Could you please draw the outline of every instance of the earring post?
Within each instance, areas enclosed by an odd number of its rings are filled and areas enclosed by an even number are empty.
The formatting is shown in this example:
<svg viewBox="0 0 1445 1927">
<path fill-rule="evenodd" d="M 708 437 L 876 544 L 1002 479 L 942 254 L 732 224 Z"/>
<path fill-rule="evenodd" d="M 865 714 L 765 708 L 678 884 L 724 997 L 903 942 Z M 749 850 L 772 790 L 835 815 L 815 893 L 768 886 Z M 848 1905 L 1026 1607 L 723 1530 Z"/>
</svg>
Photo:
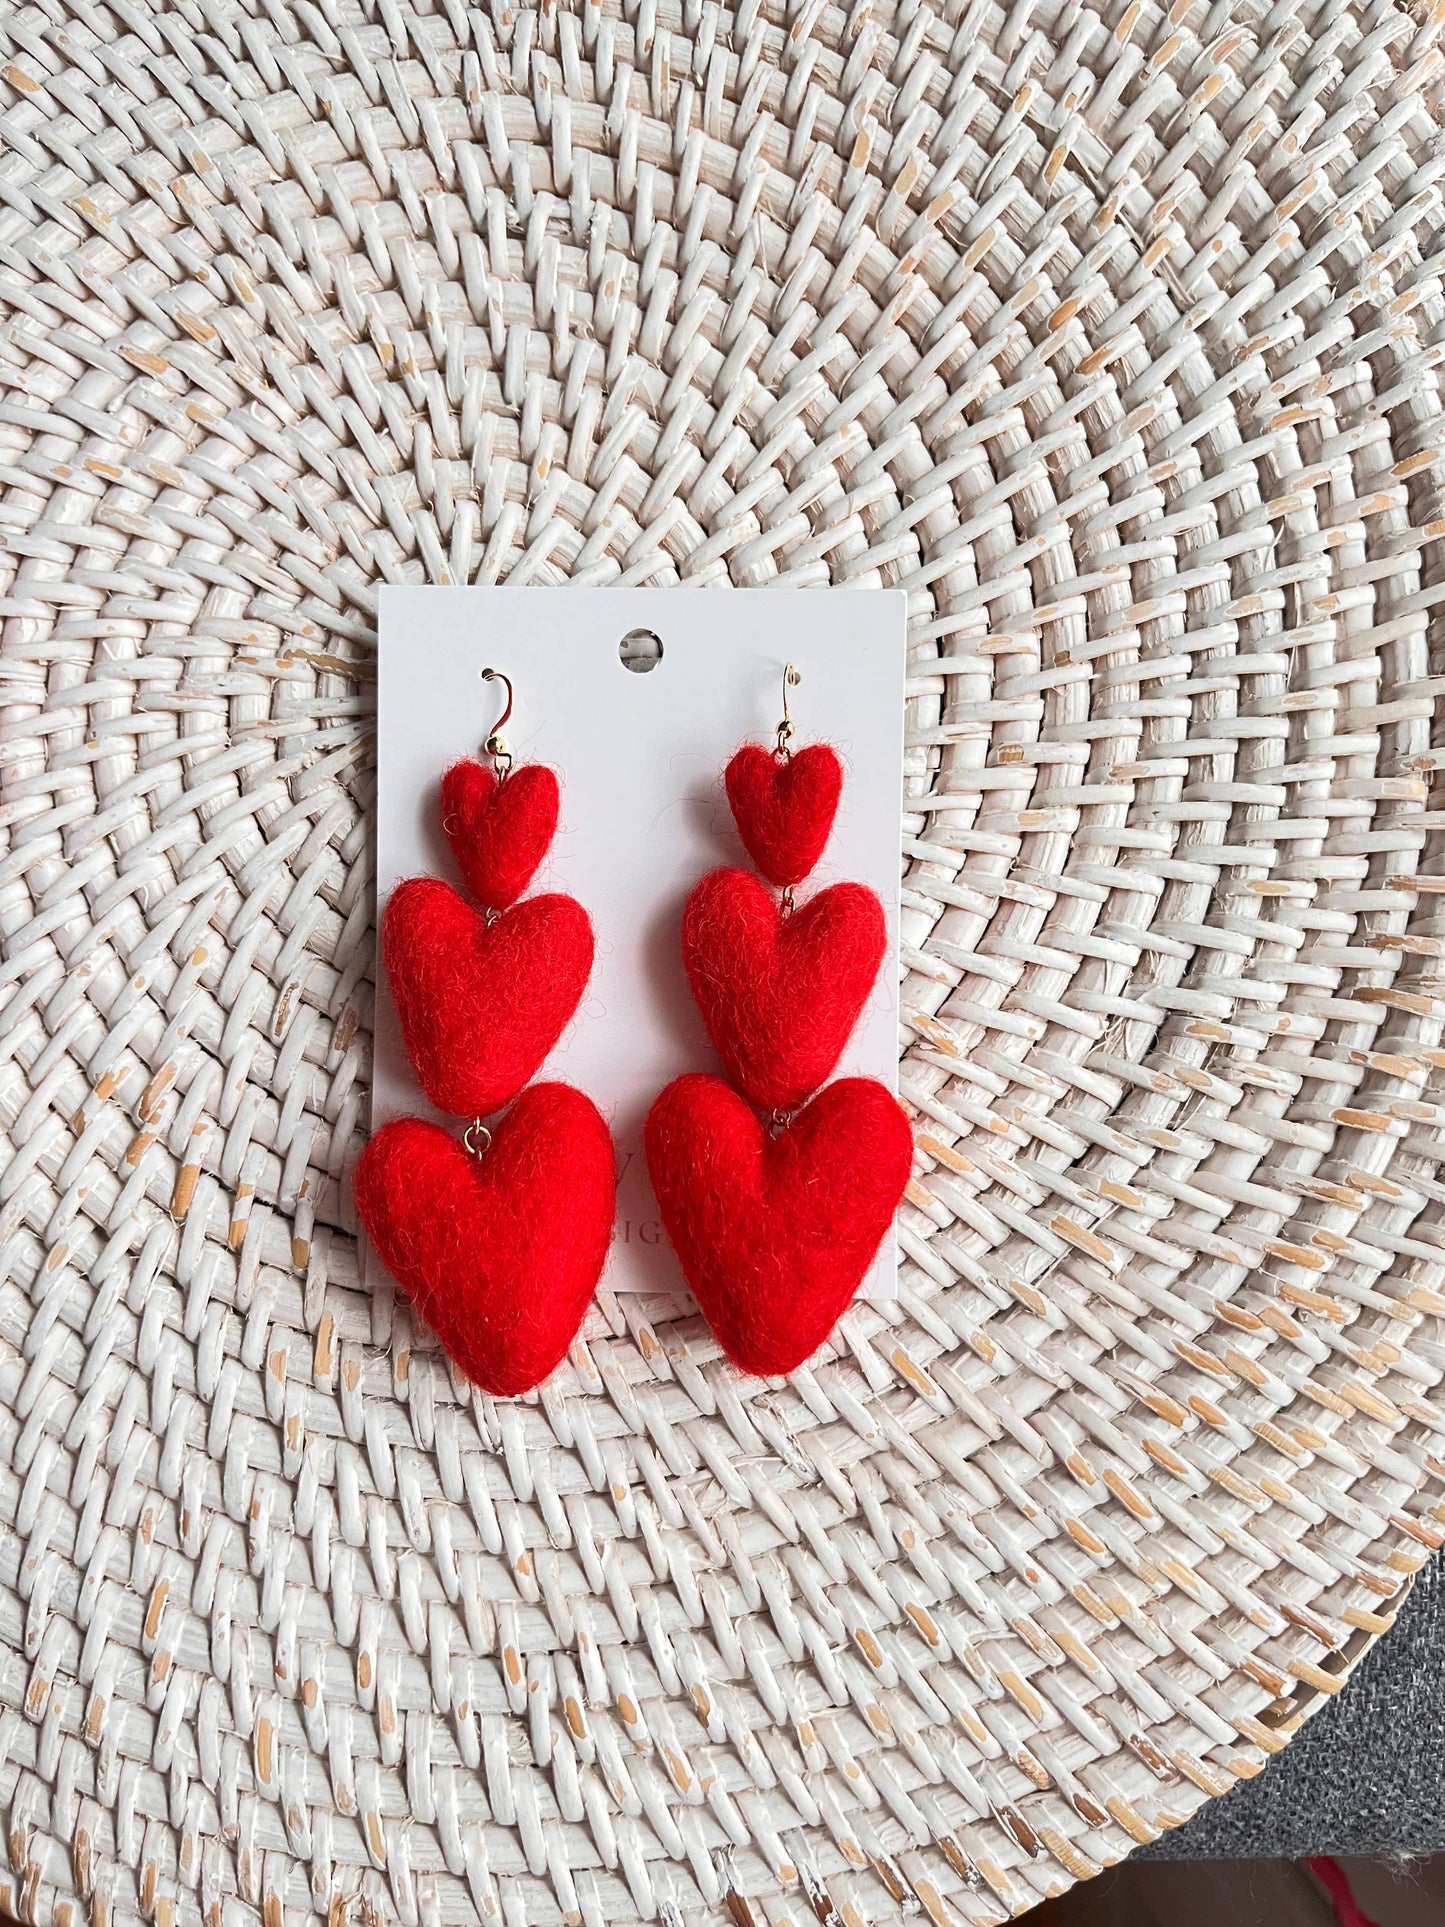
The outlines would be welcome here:
<svg viewBox="0 0 1445 1927">
<path fill-rule="evenodd" d="M 480 673 L 483 681 L 499 680 L 505 687 L 506 697 L 504 710 L 486 739 L 484 749 L 495 758 L 498 777 L 504 776 L 511 765 L 511 758 L 507 743 L 501 732 L 512 714 L 514 705 L 514 689 L 510 678 L 501 670 L 488 666 Z"/>
<path fill-rule="evenodd" d="M 802 678 L 801 672 L 792 662 L 785 664 L 783 675 L 782 702 L 783 715 L 777 730 L 777 753 L 786 756 L 791 754 L 790 744 L 795 731 L 790 712 L 789 690 L 800 685 Z"/>
</svg>

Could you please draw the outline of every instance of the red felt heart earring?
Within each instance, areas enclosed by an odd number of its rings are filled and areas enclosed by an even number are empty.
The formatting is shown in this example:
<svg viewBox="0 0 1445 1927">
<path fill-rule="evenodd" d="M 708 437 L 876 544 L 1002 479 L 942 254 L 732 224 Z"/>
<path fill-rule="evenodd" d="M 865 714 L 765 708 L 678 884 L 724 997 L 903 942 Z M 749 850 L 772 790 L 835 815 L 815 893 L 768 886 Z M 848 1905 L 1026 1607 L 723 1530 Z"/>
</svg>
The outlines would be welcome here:
<svg viewBox="0 0 1445 1927">
<path fill-rule="evenodd" d="M 482 675 L 506 684 L 506 708 L 485 745 L 493 766 L 467 761 L 448 770 L 442 785 L 442 822 L 459 868 L 484 910 L 478 912 L 446 881 L 416 877 L 397 886 L 382 918 L 383 957 L 409 1061 L 436 1108 L 470 1120 L 460 1142 L 438 1124 L 408 1117 L 388 1124 L 366 1145 L 354 1181 L 359 1213 L 378 1255 L 463 1372 L 489 1393 L 515 1396 L 549 1377 L 574 1339 L 605 1262 L 615 1208 L 614 1154 L 610 1132 L 592 1100 L 566 1084 L 529 1082 L 576 1010 L 593 964 L 593 928 L 583 907 L 564 894 L 520 898 L 550 846 L 558 818 L 558 785 L 553 771 L 534 765 L 515 770 L 501 730 L 513 710 L 512 682 L 489 668 Z"/>
<path fill-rule="evenodd" d="M 831 831 L 843 780 L 838 757 L 824 744 L 793 752 L 788 693 L 802 678 L 789 663 L 775 750 L 747 744 L 730 761 L 724 782 L 743 843 L 780 898 L 745 870 L 715 870 L 695 885 L 683 913 L 682 940 L 685 972 L 732 1085 L 705 1074 L 679 1077 L 655 1100 L 645 1132 L 647 1163 L 663 1220 L 692 1291 L 725 1351 L 743 1370 L 767 1376 L 793 1372 L 824 1342 L 872 1264 L 908 1182 L 912 1153 L 911 1127 L 899 1102 L 876 1080 L 848 1077 L 828 1085 L 878 974 L 886 949 L 885 913 L 875 893 L 856 883 L 836 883 L 797 906 L 794 891 L 816 865 Z"/>
</svg>

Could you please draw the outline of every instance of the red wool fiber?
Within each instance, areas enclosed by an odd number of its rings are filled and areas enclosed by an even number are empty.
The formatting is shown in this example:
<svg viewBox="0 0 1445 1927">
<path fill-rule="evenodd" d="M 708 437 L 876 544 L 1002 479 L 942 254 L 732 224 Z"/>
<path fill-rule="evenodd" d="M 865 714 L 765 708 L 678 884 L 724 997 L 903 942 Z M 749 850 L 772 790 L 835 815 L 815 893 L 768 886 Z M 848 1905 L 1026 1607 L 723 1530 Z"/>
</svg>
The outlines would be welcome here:
<svg viewBox="0 0 1445 1927">
<path fill-rule="evenodd" d="M 913 1152 L 907 1114 L 881 1083 L 857 1077 L 831 1083 L 776 1136 L 771 1138 L 749 1106 L 720 1079 L 690 1073 L 669 1084 L 652 1106 L 645 1133 L 647 1162 L 661 1215 L 700 1308 L 725 1351 L 744 1371 L 770 1377 L 793 1372 L 823 1343 L 869 1269 L 908 1182 Z"/>
<path fill-rule="evenodd" d="M 499 1124 L 483 1157 L 474 1157 L 443 1128 L 414 1118 L 389 1123 L 368 1143 L 358 1166 L 355 1189 L 359 1213 L 380 1258 L 463 1373 L 490 1394 L 512 1397 L 536 1387 L 558 1366 L 576 1335 L 606 1259 L 615 1207 L 614 1155 L 608 1127 L 591 1099 L 568 1085 L 542 1082 L 527 1089 Z"/>
<path fill-rule="evenodd" d="M 683 958 L 692 991 L 731 1080 L 761 1111 L 791 1110 L 826 1081 L 836 1066 L 880 969 L 886 942 L 885 918 L 876 893 L 850 881 L 827 888 L 785 918 L 764 885 L 745 870 L 719 869 L 702 878 L 688 897 L 682 921 Z"/>
<path fill-rule="evenodd" d="M 471 759 L 452 765 L 443 779 L 441 794 L 442 824 L 470 892 L 487 908 L 506 909 L 523 894 L 552 843 L 558 821 L 560 794 L 556 773 L 541 764 L 518 767 L 500 781 L 492 769 Z"/>
<path fill-rule="evenodd" d="M 383 919 L 383 955 L 407 1053 L 424 1091 L 437 1108 L 459 1117 L 484 1117 L 510 1101 L 536 1072 L 576 1010 L 591 971 L 594 945 L 592 926 L 584 909 L 569 896 L 545 895 L 528 898 L 488 922 L 443 881 L 419 877 L 402 882 L 390 896 Z"/>
<path fill-rule="evenodd" d="M 787 757 L 750 743 L 736 751 L 725 771 L 725 787 L 738 831 L 752 861 L 768 880 L 781 887 L 800 883 L 816 866 L 831 833 L 840 797 L 843 775 L 839 758 L 828 744 L 812 744 Z"/>
</svg>

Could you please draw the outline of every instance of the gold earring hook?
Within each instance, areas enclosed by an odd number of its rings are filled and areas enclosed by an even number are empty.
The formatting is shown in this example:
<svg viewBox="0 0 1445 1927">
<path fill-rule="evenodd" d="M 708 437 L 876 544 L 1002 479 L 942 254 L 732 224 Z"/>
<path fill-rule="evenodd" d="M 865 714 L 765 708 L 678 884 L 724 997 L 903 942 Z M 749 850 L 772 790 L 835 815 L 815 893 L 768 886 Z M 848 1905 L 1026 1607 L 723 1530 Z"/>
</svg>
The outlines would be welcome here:
<svg viewBox="0 0 1445 1927">
<path fill-rule="evenodd" d="M 505 685 L 506 701 L 503 712 L 487 738 L 484 746 L 487 752 L 493 756 L 499 778 L 505 775 L 511 766 L 512 760 L 507 744 L 501 732 L 511 715 L 514 707 L 514 694 L 512 682 L 504 672 L 488 666 L 480 673 L 484 681 L 499 680 Z"/>
<path fill-rule="evenodd" d="M 791 662 L 785 665 L 783 677 L 782 702 L 783 716 L 777 730 L 777 752 L 785 756 L 791 753 L 789 746 L 794 733 L 794 725 L 790 716 L 789 689 L 798 687 L 802 680 L 801 673 Z"/>
</svg>

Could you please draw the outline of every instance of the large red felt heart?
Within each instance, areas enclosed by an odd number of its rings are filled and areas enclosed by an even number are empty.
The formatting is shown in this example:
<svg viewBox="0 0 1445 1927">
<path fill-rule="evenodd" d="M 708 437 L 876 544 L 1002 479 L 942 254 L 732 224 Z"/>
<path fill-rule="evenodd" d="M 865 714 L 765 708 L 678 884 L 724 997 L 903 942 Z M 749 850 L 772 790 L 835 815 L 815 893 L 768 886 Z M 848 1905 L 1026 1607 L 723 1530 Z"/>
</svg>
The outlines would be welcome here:
<svg viewBox="0 0 1445 1927">
<path fill-rule="evenodd" d="M 469 759 L 449 767 L 441 787 L 442 825 L 469 889 L 489 909 L 506 909 L 522 895 L 552 843 L 559 815 L 559 785 L 554 771 L 542 765 L 525 765 L 500 780 L 491 768 Z"/>
<path fill-rule="evenodd" d="M 491 1394 L 513 1396 L 534 1388 L 554 1370 L 576 1335 L 606 1258 L 615 1207 L 615 1172 L 611 1136 L 594 1103 L 571 1086 L 546 1082 L 529 1087 L 497 1127 L 485 1155 L 475 1158 L 441 1127 L 413 1118 L 390 1122 L 366 1145 L 354 1184 L 359 1213 L 380 1258 L 465 1375 Z"/>
<path fill-rule="evenodd" d="M 857 883 L 834 884 L 785 917 L 763 884 L 746 871 L 722 868 L 705 876 L 689 895 L 682 921 L 683 958 L 692 991 L 731 1080 L 761 1110 L 790 1110 L 826 1081 L 835 1068 L 875 980 L 884 954 L 887 926 L 876 894 Z"/>
<path fill-rule="evenodd" d="M 842 767 L 834 750 L 826 744 L 812 744 L 786 757 L 749 743 L 735 753 L 725 771 L 726 791 L 742 841 L 758 869 L 779 887 L 797 884 L 809 874 L 819 860 L 832 829 L 841 793 Z"/>
<path fill-rule="evenodd" d="M 532 1078 L 577 1008 L 591 970 L 594 944 L 591 922 L 579 903 L 563 894 L 531 897 L 488 922 L 443 881 L 422 877 L 403 882 L 393 891 L 383 918 L 383 954 L 408 1056 L 429 1099 L 443 1111 L 468 1118 L 485 1116 L 505 1104 Z"/>
<path fill-rule="evenodd" d="M 881 1082 L 846 1078 L 828 1086 L 773 1138 L 741 1098 L 717 1078 L 690 1073 L 669 1085 L 654 1103 L 644 1133 L 649 1170 L 663 1220 L 700 1308 L 729 1356 L 746 1371 L 769 1376 L 792 1372 L 822 1344 L 869 1268 L 908 1182 L 913 1145 L 907 1115 Z"/>
</svg>

